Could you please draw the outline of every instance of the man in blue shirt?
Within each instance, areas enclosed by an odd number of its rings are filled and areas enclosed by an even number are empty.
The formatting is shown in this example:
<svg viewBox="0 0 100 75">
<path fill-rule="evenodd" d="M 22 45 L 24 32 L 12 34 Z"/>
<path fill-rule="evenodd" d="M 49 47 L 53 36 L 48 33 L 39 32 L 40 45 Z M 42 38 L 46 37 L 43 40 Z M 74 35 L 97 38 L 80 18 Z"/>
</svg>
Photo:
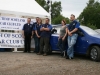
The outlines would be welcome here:
<svg viewBox="0 0 100 75">
<path fill-rule="evenodd" d="M 69 59 L 67 58 L 72 59 L 73 59 L 74 55 L 74 46 L 76 42 L 78 35 L 78 29 L 80 25 L 80 23 L 75 20 L 75 15 L 72 14 L 70 18 L 71 21 L 73 21 L 69 24 L 68 29 L 68 47 L 66 59 Z"/>
<path fill-rule="evenodd" d="M 27 21 L 26 25 L 25 23 L 24 25 L 22 31 L 23 29 L 23 35 L 22 33 L 24 40 L 24 44 L 25 48 L 24 52 L 29 52 L 30 54 L 30 49 L 31 39 L 33 35 L 33 31 L 32 33 L 33 29 L 33 25 L 31 23 L 30 25 L 31 19 L 32 18 L 28 18 Z"/>
<path fill-rule="evenodd" d="M 33 36 L 35 43 L 35 48 L 34 52 L 37 53 L 37 48 L 36 50 L 37 45 L 36 47 L 37 41 L 35 30 L 35 26 L 39 25 L 38 24 L 39 17 L 36 17 L 36 21 L 37 22 L 33 23 L 33 34 L 34 32 Z"/>
<path fill-rule="evenodd" d="M 40 41 L 40 50 L 38 54 L 39 55 L 41 55 L 43 51 L 44 51 L 44 54 L 42 55 L 47 56 L 48 48 L 49 50 L 50 39 L 52 27 L 49 23 L 49 19 L 47 18 L 46 18 L 44 26 L 43 24 L 40 29 L 41 33 L 40 38 L 41 36 Z M 44 49 L 44 50 L 43 50 L 43 49 Z"/>
</svg>

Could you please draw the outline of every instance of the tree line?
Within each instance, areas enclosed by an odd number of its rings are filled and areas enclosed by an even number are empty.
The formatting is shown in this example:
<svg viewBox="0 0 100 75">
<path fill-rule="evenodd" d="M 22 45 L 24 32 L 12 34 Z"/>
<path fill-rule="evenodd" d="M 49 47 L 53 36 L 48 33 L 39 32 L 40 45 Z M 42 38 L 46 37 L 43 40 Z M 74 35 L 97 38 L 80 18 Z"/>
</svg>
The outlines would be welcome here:
<svg viewBox="0 0 100 75">
<path fill-rule="evenodd" d="M 61 1 L 54 1 L 56 2 L 51 2 L 51 16 L 52 20 L 51 23 L 54 24 L 61 24 L 61 20 L 64 19 L 65 19 L 67 23 L 69 23 L 69 19 L 66 17 L 65 17 L 61 14 L 62 10 Z M 48 13 L 49 11 L 49 6 L 46 0 L 35 0 L 39 5 L 40 3 L 40 7 L 41 5 Z"/>
<path fill-rule="evenodd" d="M 81 24 L 89 27 L 93 29 L 98 29 L 96 28 L 100 29 L 100 2 L 96 0 L 97 1 L 93 0 L 89 0 L 87 3 L 87 5 L 83 10 L 77 19 L 78 19 Z M 51 12 L 52 24 L 60 24 L 62 19 L 65 19 L 67 23 L 71 22 L 69 20 L 69 18 L 65 17 L 61 14 L 62 10 L 61 1 L 54 1 L 56 2 L 52 2 L 51 5 L 51 10 L 52 8 Z M 49 8 L 48 3 L 44 0 L 36 0 L 38 4 L 39 4 L 48 12 L 49 12 Z"/>
<path fill-rule="evenodd" d="M 79 16 L 78 18 L 81 24 L 85 25 L 93 29 L 100 29 L 100 2 L 96 0 L 97 1 L 93 0 L 89 0 L 86 7 L 84 8 L 82 12 Z"/>
</svg>

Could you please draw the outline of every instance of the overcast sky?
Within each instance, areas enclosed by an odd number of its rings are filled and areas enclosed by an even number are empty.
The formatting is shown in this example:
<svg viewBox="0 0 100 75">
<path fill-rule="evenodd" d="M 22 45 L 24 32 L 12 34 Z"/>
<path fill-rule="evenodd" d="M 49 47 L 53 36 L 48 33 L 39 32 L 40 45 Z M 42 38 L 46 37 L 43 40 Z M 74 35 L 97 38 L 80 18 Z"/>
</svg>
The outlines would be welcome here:
<svg viewBox="0 0 100 75">
<path fill-rule="evenodd" d="M 79 15 L 83 10 L 86 6 L 86 2 L 87 4 L 88 0 L 52 0 L 53 2 L 56 1 L 61 1 L 62 5 L 62 14 L 66 17 L 70 17 L 70 14 L 74 14 L 77 18 Z"/>
</svg>

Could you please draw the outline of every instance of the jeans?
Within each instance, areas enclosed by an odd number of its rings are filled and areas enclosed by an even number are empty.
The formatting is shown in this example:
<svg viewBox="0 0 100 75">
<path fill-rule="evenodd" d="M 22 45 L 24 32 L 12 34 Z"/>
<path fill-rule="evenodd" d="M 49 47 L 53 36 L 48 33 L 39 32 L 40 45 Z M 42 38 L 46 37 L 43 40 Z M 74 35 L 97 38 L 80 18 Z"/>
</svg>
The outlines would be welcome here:
<svg viewBox="0 0 100 75">
<path fill-rule="evenodd" d="M 63 52 L 64 50 L 65 52 L 66 42 L 66 37 L 65 40 L 62 40 L 62 38 L 60 39 L 59 40 L 57 45 L 61 52 L 62 54 Z"/>
<path fill-rule="evenodd" d="M 39 38 L 36 36 L 34 36 L 35 46 L 35 51 L 34 52 L 38 53 L 40 49 L 40 38 Z"/>
<path fill-rule="evenodd" d="M 73 58 L 74 56 L 74 46 L 77 40 L 78 34 L 72 34 L 72 36 L 68 36 L 68 46 L 67 55 L 70 57 L 68 58 Z"/>
</svg>

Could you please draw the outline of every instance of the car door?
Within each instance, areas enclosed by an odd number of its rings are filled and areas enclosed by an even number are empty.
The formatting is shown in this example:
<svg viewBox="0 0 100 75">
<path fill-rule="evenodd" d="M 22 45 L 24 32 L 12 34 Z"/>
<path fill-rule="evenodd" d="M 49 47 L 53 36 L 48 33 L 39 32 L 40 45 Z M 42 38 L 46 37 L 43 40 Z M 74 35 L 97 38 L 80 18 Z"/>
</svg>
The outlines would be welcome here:
<svg viewBox="0 0 100 75">
<path fill-rule="evenodd" d="M 78 30 L 82 33 L 78 36 L 78 38 L 75 45 L 75 53 L 81 54 L 85 54 L 86 52 L 88 43 L 87 38 L 86 40 L 87 34 L 85 32 L 80 29 Z"/>
<path fill-rule="evenodd" d="M 55 28 L 57 29 L 53 29 L 56 31 L 52 32 L 50 40 L 50 42 L 52 50 L 58 51 L 60 49 L 57 47 L 59 34 L 58 35 L 59 31 L 59 28 Z"/>
</svg>

